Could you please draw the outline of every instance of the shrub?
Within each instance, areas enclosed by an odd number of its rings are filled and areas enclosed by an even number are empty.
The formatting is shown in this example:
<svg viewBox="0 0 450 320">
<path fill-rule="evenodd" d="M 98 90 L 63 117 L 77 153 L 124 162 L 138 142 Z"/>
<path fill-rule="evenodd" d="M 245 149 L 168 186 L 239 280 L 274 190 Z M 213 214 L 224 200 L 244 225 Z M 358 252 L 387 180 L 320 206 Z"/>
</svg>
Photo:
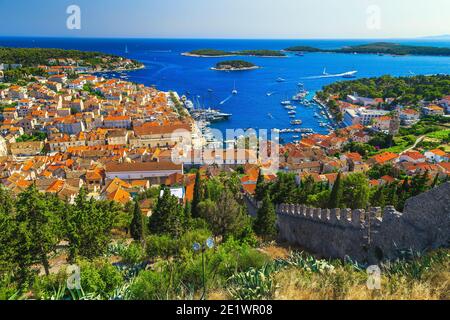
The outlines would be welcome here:
<svg viewBox="0 0 450 320">
<path fill-rule="evenodd" d="M 147 255 L 151 258 L 155 258 L 160 257 L 167 258 L 175 254 L 177 250 L 177 241 L 171 237 L 167 235 L 152 235 L 147 237 L 146 241 L 147 249 Z"/>
</svg>

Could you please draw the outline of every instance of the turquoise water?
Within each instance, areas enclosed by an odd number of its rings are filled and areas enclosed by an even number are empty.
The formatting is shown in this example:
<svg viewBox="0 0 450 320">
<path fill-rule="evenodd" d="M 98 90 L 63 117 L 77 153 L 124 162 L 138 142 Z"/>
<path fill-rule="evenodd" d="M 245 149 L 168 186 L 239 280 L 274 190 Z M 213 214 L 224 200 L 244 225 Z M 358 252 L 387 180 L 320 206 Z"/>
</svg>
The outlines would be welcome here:
<svg viewBox="0 0 450 320">
<path fill-rule="evenodd" d="M 145 64 L 146 68 L 129 73 L 129 80 L 148 85 L 156 85 L 157 89 L 177 91 L 181 95 L 185 94 L 203 106 L 217 108 L 233 115 L 229 121 L 213 124 L 213 126 L 221 130 L 243 128 L 290 128 L 290 119 L 287 112 L 279 103 L 295 94 L 299 82 L 304 83 L 305 89 L 311 92 L 310 96 L 325 85 L 346 79 L 338 78 L 320 78 L 325 67 L 328 74 L 336 74 L 354 70 L 358 71 L 357 78 L 381 76 L 387 74 L 395 76 L 408 76 L 414 74 L 447 74 L 450 70 L 450 57 L 421 57 L 411 56 L 401 57 L 366 55 L 310 53 L 303 56 L 290 55 L 286 58 L 269 58 L 247 57 L 241 58 L 262 67 L 258 70 L 239 72 L 221 72 L 209 70 L 216 63 L 230 58 L 197 58 L 180 56 L 182 52 L 203 48 L 212 48 L 226 50 L 257 49 L 281 49 L 294 45 L 307 45 L 322 48 L 334 48 L 351 45 L 373 42 L 373 40 L 215 40 L 174 40 L 152 39 L 73 39 L 51 38 L 0 38 L 0 46 L 33 47 L 48 47 L 97 51 L 122 55 L 139 60 Z M 303 121 L 302 128 L 311 128 L 320 133 L 324 133 L 328 130 L 319 126 L 319 119 L 315 118 L 316 107 L 307 107 L 298 105 L 296 118 Z M 450 47 L 450 42 L 428 41 L 393 41 L 408 44 Z M 238 95 L 230 95 L 235 82 Z M 287 142 L 292 139 L 292 135 L 283 136 Z M 280 83 L 275 80 L 280 77 L 287 81 Z M 129 53 L 124 53 L 127 45 Z M 274 93 L 269 98 L 266 93 Z"/>
</svg>

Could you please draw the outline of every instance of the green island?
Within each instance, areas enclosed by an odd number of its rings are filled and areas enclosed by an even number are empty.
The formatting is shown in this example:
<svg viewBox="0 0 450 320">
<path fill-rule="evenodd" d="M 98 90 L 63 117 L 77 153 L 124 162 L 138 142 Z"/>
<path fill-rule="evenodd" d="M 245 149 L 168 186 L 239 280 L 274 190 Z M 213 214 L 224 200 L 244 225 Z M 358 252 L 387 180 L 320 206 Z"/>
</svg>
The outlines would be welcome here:
<svg viewBox="0 0 450 320">
<path fill-rule="evenodd" d="M 286 57 L 286 54 L 280 51 L 272 50 L 252 50 L 230 51 L 226 51 L 214 49 L 200 49 L 184 53 L 182 55 L 194 57 L 220 57 L 243 56 L 247 56 L 270 57 Z"/>
<path fill-rule="evenodd" d="M 295 46 L 287 48 L 283 51 L 292 52 L 313 52 L 336 53 L 348 53 L 371 54 L 385 54 L 402 56 L 403 55 L 419 55 L 442 56 L 450 56 L 450 48 L 446 48 L 426 46 L 418 46 L 404 45 L 386 42 L 377 42 L 368 44 L 353 46 L 349 46 L 337 49 L 322 49 L 305 46 Z"/>
<path fill-rule="evenodd" d="M 228 61 L 224 61 L 217 63 L 215 67 L 212 68 L 212 70 L 221 71 L 241 71 L 258 69 L 259 67 L 253 63 L 241 60 L 232 60 Z"/>
</svg>

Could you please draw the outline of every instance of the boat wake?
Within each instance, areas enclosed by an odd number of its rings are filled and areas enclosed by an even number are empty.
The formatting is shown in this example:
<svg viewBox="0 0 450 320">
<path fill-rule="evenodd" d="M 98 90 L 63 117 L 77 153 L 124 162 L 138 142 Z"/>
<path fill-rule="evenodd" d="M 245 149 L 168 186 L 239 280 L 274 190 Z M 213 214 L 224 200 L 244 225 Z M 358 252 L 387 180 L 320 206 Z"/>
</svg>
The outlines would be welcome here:
<svg viewBox="0 0 450 320">
<path fill-rule="evenodd" d="M 305 77 L 302 79 L 317 79 L 328 78 L 341 77 L 348 78 L 355 77 L 358 71 L 349 71 L 351 72 L 347 72 L 336 74 L 328 74 L 324 72 L 324 74 L 317 76 Z"/>
<path fill-rule="evenodd" d="M 229 96 L 224 100 L 219 103 L 221 105 L 222 105 L 229 101 L 233 96 L 234 95 L 231 95 Z"/>
</svg>

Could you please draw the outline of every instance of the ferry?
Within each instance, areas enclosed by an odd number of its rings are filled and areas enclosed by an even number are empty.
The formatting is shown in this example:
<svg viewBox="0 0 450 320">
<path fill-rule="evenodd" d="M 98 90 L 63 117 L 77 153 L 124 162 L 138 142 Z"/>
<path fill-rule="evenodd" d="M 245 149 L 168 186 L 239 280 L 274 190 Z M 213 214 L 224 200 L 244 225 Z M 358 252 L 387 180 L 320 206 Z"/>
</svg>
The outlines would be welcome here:
<svg viewBox="0 0 450 320">
<path fill-rule="evenodd" d="M 224 113 L 219 110 L 209 108 L 207 109 L 199 109 L 191 110 L 190 113 L 193 119 L 199 121 L 197 120 L 202 120 L 210 122 L 217 122 L 227 120 L 232 116 L 232 114 Z"/>
</svg>

